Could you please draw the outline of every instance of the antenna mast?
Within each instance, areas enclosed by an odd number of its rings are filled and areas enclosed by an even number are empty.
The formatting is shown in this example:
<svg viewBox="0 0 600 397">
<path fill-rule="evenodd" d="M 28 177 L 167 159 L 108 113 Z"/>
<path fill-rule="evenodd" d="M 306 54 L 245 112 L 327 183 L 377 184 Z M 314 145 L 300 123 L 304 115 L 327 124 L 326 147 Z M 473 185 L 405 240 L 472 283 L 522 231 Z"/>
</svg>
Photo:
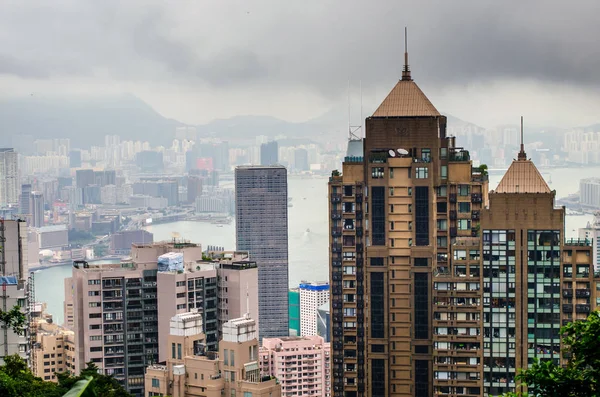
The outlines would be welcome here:
<svg viewBox="0 0 600 397">
<path fill-rule="evenodd" d="M 520 151 L 518 155 L 518 160 L 527 160 L 527 158 L 526 154 L 524 150 L 524 135 L 523 120 L 523 116 L 521 116 L 521 120 L 520 137 Z"/>
<path fill-rule="evenodd" d="M 402 72 L 402 80 L 404 81 L 408 81 L 412 80 L 409 67 L 408 60 L 407 39 L 407 29 L 405 26 L 405 43 L 404 62 L 404 66 Z"/>
<path fill-rule="evenodd" d="M 351 120 L 350 94 L 350 81 L 348 81 L 348 119 L 349 139 L 350 141 L 362 139 L 362 87 L 362 80 L 360 83 L 360 113 L 361 121 L 360 125 L 352 125 Z"/>
</svg>

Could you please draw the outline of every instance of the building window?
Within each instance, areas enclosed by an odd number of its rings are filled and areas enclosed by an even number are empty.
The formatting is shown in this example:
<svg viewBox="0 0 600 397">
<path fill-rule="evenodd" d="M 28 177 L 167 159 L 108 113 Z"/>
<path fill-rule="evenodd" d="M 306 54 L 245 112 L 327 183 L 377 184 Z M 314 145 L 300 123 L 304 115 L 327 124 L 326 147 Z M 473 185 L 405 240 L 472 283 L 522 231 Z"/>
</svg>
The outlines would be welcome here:
<svg viewBox="0 0 600 397">
<path fill-rule="evenodd" d="M 429 188 L 425 186 L 415 187 L 415 205 L 416 209 L 415 220 L 415 230 L 416 246 L 424 246 L 429 245 Z"/>
<path fill-rule="evenodd" d="M 423 148 L 421 151 L 421 160 L 425 162 L 430 162 L 431 160 L 431 150 L 427 148 Z"/>
<path fill-rule="evenodd" d="M 172 343 L 172 358 L 175 359 L 176 357 L 176 347 L 175 343 Z"/>
<path fill-rule="evenodd" d="M 459 202 L 458 205 L 459 213 L 469 213 L 471 210 L 471 204 L 468 202 Z"/>
<path fill-rule="evenodd" d="M 371 293 L 371 338 L 384 338 L 385 323 L 384 306 L 384 277 L 382 272 L 372 272 L 371 275 L 370 285 Z"/>
<path fill-rule="evenodd" d="M 234 351 L 235 350 L 230 350 L 230 364 L 231 366 L 235 366 Z M 232 380 L 233 382 L 233 379 Z"/>
<path fill-rule="evenodd" d="M 447 231 L 447 220 L 445 219 L 440 219 L 438 220 L 437 221 L 437 229 L 440 231 Z"/>
<path fill-rule="evenodd" d="M 459 196 L 468 196 L 470 193 L 470 185 L 459 185 L 458 188 L 458 192 Z"/>
<path fill-rule="evenodd" d="M 224 349 L 224 365 L 226 366 L 230 365 L 228 363 L 229 356 L 228 355 L 228 349 Z"/>
<path fill-rule="evenodd" d="M 415 177 L 418 179 L 424 179 L 428 178 L 428 168 L 426 167 L 417 167 L 415 170 Z"/>
<path fill-rule="evenodd" d="M 244 393 L 244 397 L 253 397 L 253 393 L 251 392 L 245 391 Z"/>
<path fill-rule="evenodd" d="M 100 291 L 88 291 L 88 296 L 98 296 L 100 295 Z"/>
<path fill-rule="evenodd" d="M 385 192 L 384 187 L 375 186 L 377 187 L 372 187 L 371 212 L 372 210 L 372 245 L 385 245 L 385 239 L 386 235 L 385 230 Z"/>
<path fill-rule="evenodd" d="M 390 179 L 393 179 L 394 177 L 394 168 L 389 168 Z"/>
<path fill-rule="evenodd" d="M 382 167 L 372 167 L 372 178 L 375 179 L 379 179 L 384 178 L 384 168 Z"/>
<path fill-rule="evenodd" d="M 448 154 L 448 149 L 446 148 L 440 148 L 440 158 L 442 159 L 446 159 Z"/>
<path fill-rule="evenodd" d="M 394 196 L 394 187 L 389 187 L 389 194 L 390 196 Z"/>
<path fill-rule="evenodd" d="M 157 388 L 161 386 L 160 385 L 159 379 L 154 379 L 153 377 L 152 382 L 152 386 L 153 388 Z"/>
<path fill-rule="evenodd" d="M 182 346 L 181 344 L 177 344 L 177 355 L 179 360 L 183 359 L 182 358 Z"/>
<path fill-rule="evenodd" d="M 442 165 L 440 169 L 441 178 L 443 179 L 447 179 L 448 175 L 448 170 L 446 165 Z"/>
<path fill-rule="evenodd" d="M 460 230 L 469 230 L 471 227 L 471 221 L 466 219 L 461 219 L 457 221 L 459 231 Z"/>
</svg>

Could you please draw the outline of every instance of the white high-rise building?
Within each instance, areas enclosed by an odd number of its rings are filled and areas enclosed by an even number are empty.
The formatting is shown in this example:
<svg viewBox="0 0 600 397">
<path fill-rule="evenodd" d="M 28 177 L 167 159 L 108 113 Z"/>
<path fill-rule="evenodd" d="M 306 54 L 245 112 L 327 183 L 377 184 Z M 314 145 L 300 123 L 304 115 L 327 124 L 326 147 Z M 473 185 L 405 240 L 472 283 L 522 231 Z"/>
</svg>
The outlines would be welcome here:
<svg viewBox="0 0 600 397">
<path fill-rule="evenodd" d="M 303 281 L 299 286 L 300 294 L 300 330 L 301 336 L 312 336 L 317 335 L 317 311 L 320 306 L 329 301 L 329 284 L 326 282 L 307 282 Z"/>
<path fill-rule="evenodd" d="M 18 153 L 12 148 L 0 148 L 0 206 L 12 204 L 16 206 L 19 202 L 19 195 L 20 191 L 18 182 L 19 178 L 18 165 Z"/>
<path fill-rule="evenodd" d="M 600 269 L 600 211 L 595 213 L 594 220 L 593 222 L 588 222 L 585 228 L 579 228 L 579 239 L 591 239 L 593 246 L 593 258 L 594 270 L 597 271 Z"/>
</svg>

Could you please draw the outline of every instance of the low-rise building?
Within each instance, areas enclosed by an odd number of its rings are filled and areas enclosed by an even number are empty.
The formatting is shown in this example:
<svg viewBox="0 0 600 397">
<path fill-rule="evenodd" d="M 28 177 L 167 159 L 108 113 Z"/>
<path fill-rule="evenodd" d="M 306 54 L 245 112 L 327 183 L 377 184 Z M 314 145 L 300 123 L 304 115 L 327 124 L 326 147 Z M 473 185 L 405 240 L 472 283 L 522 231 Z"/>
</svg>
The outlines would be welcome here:
<svg viewBox="0 0 600 397">
<path fill-rule="evenodd" d="M 74 332 L 52 322 L 52 318 L 47 316 L 42 315 L 42 317 L 37 318 L 32 326 L 32 332 L 35 332 L 35 342 L 32 351 L 31 364 L 31 368 L 34 375 L 46 381 L 57 382 L 56 373 L 75 372 L 75 353 Z"/>
<path fill-rule="evenodd" d="M 281 382 L 282 396 L 318 396 L 329 397 L 331 393 L 330 364 L 330 344 L 325 342 L 321 336 L 302 336 L 298 337 L 264 338 L 260 350 L 260 366 L 262 375 L 276 377 Z"/>
<path fill-rule="evenodd" d="M 202 317 L 199 313 L 192 312 L 175 315 L 170 322 L 170 332 L 167 342 L 169 354 L 165 364 L 147 366 L 145 378 L 145 389 L 148 396 L 197 397 L 241 396 L 264 397 L 281 397 L 281 386 L 273 376 L 261 376 L 258 361 L 258 334 L 255 321 L 248 315 L 227 321 L 223 326 L 223 337 L 219 344 L 219 352 L 207 351 L 205 338 L 202 332 Z"/>
</svg>

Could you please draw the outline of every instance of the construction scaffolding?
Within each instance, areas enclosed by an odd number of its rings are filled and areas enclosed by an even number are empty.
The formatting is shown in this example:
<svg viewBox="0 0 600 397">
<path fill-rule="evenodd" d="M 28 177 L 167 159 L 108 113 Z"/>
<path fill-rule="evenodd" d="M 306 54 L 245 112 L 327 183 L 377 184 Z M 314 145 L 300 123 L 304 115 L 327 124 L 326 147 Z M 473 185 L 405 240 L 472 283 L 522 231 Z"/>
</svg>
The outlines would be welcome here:
<svg viewBox="0 0 600 397">
<path fill-rule="evenodd" d="M 6 276 L 6 259 L 5 244 L 6 240 L 5 235 L 5 226 L 4 219 L 0 219 L 0 265 L 2 276 Z M 8 325 L 3 325 L 3 331 L 4 353 L 3 357 L 9 356 L 8 345 Z M 2 286 L 2 308 L 3 312 L 7 312 L 7 286 L 5 280 Z"/>
</svg>

